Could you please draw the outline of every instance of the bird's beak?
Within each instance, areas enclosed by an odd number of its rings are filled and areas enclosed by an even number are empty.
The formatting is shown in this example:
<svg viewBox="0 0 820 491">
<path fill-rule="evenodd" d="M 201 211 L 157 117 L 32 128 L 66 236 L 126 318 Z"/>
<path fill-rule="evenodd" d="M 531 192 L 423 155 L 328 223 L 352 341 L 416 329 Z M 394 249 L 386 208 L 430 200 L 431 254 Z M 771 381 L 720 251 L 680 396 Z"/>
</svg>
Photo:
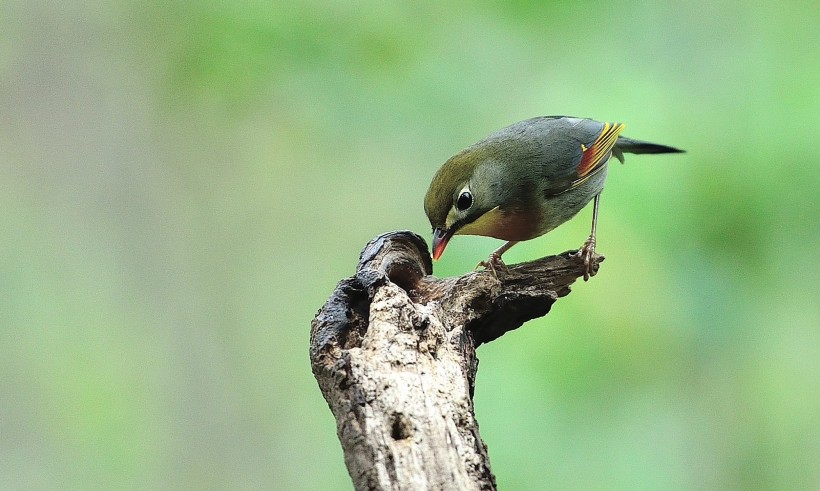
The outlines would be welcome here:
<svg viewBox="0 0 820 491">
<path fill-rule="evenodd" d="M 433 235 L 432 256 L 434 260 L 438 260 L 440 258 L 444 251 L 448 242 L 453 234 L 451 231 L 440 229 L 442 228 L 435 228 Z"/>
</svg>

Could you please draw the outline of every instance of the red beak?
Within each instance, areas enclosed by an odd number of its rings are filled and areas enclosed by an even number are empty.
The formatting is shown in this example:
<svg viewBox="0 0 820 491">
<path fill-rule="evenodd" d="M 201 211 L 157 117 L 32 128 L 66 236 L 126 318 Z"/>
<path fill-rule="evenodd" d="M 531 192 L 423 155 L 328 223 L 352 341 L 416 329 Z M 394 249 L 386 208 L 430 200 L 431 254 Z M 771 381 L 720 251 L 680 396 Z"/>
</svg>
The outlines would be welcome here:
<svg viewBox="0 0 820 491">
<path fill-rule="evenodd" d="M 436 228 L 433 235 L 432 256 L 434 260 L 438 260 L 441 256 L 445 249 L 447 244 L 452 236 L 452 232 L 437 228 Z"/>
</svg>

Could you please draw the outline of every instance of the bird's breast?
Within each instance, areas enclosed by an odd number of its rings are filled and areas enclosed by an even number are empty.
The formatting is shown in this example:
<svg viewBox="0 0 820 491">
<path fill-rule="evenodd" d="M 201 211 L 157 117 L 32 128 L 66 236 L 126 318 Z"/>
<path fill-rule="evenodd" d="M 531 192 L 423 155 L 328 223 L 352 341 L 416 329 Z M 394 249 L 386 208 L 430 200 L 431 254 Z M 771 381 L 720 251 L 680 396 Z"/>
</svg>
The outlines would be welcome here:
<svg viewBox="0 0 820 491">
<path fill-rule="evenodd" d="M 477 235 L 491 237 L 509 241 L 522 241 L 531 239 L 546 233 L 543 224 L 543 214 L 539 206 L 535 205 L 530 207 L 524 206 L 509 207 L 507 208 L 497 207 L 485 213 L 476 220 L 460 228 L 456 233 L 462 235 Z"/>
</svg>

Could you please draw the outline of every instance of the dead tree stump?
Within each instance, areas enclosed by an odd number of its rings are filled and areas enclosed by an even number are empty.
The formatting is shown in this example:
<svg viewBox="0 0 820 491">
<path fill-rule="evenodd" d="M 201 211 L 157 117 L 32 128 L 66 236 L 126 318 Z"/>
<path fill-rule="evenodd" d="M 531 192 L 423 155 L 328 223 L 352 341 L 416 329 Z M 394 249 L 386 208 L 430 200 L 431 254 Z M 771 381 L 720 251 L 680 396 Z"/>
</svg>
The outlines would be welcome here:
<svg viewBox="0 0 820 491">
<path fill-rule="evenodd" d="M 342 280 L 311 323 L 310 356 L 314 375 L 337 421 L 337 432 L 355 488 L 361 490 L 423 490 L 427 489 L 492 490 L 496 488 L 486 446 L 480 437 L 473 407 L 473 390 L 478 363 L 475 348 L 521 326 L 527 320 L 546 315 L 555 301 L 570 292 L 569 286 L 584 273 L 581 262 L 569 252 L 493 271 L 474 271 L 459 277 L 440 279 L 431 276 L 432 264 L 425 240 L 410 231 L 385 233 L 368 243 L 360 257 L 356 276 Z"/>
</svg>

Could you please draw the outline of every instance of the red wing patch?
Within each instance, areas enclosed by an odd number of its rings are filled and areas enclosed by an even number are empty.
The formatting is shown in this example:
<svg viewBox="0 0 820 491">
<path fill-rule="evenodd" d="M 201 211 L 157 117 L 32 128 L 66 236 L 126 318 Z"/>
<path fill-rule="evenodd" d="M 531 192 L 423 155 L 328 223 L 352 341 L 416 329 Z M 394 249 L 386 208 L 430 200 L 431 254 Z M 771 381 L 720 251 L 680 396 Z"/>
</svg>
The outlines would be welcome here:
<svg viewBox="0 0 820 491">
<path fill-rule="evenodd" d="M 607 161 L 617 140 L 618 136 L 625 126 L 621 123 L 604 123 L 604 127 L 601 133 L 592 144 L 588 147 L 582 144 L 582 157 L 577 169 L 579 181 L 583 181 L 583 178 L 589 176 L 603 164 Z"/>
</svg>

